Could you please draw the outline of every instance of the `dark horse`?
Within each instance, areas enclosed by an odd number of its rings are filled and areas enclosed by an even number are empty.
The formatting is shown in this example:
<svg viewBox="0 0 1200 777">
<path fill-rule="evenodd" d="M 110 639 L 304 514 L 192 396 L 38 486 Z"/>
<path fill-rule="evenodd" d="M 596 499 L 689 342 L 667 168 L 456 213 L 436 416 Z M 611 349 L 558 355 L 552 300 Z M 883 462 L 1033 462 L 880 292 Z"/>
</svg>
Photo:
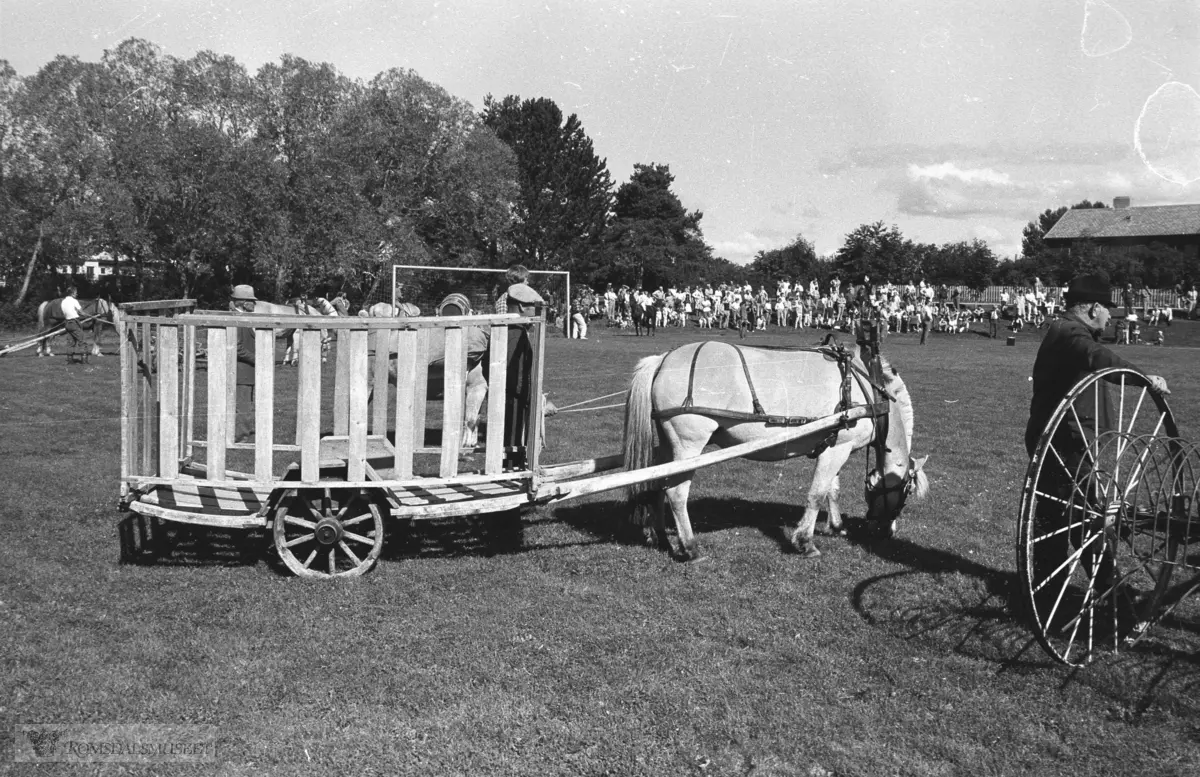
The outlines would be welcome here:
<svg viewBox="0 0 1200 777">
<path fill-rule="evenodd" d="M 652 301 L 648 304 L 643 304 L 636 295 L 630 299 L 631 314 L 636 336 L 642 336 L 643 328 L 648 336 L 654 336 L 656 332 L 656 304 Z"/>
<path fill-rule="evenodd" d="M 102 356 L 99 345 L 100 321 L 112 324 L 112 307 L 108 301 L 103 299 L 79 300 L 81 306 L 80 329 L 92 332 L 92 342 L 91 355 Z M 61 307 L 62 297 L 40 303 L 38 310 L 38 334 L 44 334 L 48 331 L 63 324 L 64 320 Z M 38 344 L 37 356 L 52 356 L 49 342 L 55 338 L 51 337 L 43 340 Z"/>
</svg>

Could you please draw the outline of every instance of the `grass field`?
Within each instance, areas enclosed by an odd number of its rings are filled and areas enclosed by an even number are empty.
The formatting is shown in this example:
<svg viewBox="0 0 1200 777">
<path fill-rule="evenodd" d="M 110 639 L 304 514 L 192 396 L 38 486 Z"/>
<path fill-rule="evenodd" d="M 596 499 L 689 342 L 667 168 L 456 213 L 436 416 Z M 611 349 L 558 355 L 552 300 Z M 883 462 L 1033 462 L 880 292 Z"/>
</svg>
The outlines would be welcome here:
<svg viewBox="0 0 1200 777">
<path fill-rule="evenodd" d="M 152 565 L 118 564 L 118 364 L 113 357 L 83 365 L 22 354 L 0 360 L 0 673 L 0 724 L 10 745 L 14 725 L 26 723 L 209 724 L 220 729 L 217 763 L 197 766 L 94 764 L 86 767 L 16 764 L 0 746 L 0 773 L 82 773 L 546 775 L 954 775 L 1195 775 L 1200 773 L 1200 606 L 1192 601 L 1135 649 L 1076 671 L 1051 663 L 1013 609 L 1015 518 L 1026 461 L 1022 440 L 1037 335 L 1025 333 L 1014 348 L 976 335 L 889 338 L 884 348 L 912 392 L 916 417 L 914 455 L 930 454 L 931 499 L 909 507 L 893 541 L 820 537 L 821 558 L 803 561 L 787 547 L 785 528 L 798 518 L 812 463 L 731 463 L 700 473 L 692 492 L 693 520 L 709 559 L 697 565 L 680 565 L 654 549 L 617 542 L 614 532 L 623 507 L 612 494 L 532 512 L 520 522 L 483 518 L 390 528 L 383 558 L 373 573 L 356 581 L 318 583 L 287 577 L 269 557 L 265 535 L 173 530 L 171 555 Z M 596 327 L 588 341 L 549 340 L 546 387 L 560 407 L 622 389 L 637 358 L 710 333 L 672 329 L 651 340 Z M 1171 403 L 1185 437 L 1200 435 L 1200 323 L 1176 322 L 1165 349 L 1130 345 L 1120 351 L 1172 385 Z M 550 463 L 619 452 L 621 410 L 563 413 L 547 420 Z M 844 510 L 862 515 L 862 459 L 856 456 L 843 474 Z M 753 335 L 746 343 L 810 344 L 813 333 Z"/>
</svg>

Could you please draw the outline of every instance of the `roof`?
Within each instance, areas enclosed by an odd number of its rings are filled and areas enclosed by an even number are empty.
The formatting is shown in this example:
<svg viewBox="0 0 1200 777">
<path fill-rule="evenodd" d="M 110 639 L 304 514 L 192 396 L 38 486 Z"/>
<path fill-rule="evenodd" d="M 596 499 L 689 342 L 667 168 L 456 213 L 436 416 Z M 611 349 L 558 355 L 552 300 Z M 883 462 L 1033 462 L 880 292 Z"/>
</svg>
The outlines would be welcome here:
<svg viewBox="0 0 1200 777">
<path fill-rule="evenodd" d="M 1068 210 L 1044 236 L 1045 240 L 1063 240 L 1141 238 L 1200 235 L 1200 204 L 1148 206 L 1120 208 L 1093 208 Z"/>
</svg>

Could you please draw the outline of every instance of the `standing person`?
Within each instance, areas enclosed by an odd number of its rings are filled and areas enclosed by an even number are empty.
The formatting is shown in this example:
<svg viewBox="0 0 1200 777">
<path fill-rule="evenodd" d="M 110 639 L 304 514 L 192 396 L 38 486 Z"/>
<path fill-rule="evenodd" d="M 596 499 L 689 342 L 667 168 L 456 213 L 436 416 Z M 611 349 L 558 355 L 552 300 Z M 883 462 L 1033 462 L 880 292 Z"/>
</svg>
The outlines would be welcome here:
<svg viewBox="0 0 1200 777">
<path fill-rule="evenodd" d="M 338 316 L 345 317 L 349 315 L 350 305 L 343 291 L 339 291 L 338 294 L 331 299 L 331 303 L 336 311 Z"/>
<path fill-rule="evenodd" d="M 1125 315 L 1127 318 L 1134 312 L 1135 298 L 1131 283 L 1127 283 L 1122 292 L 1121 297 Z"/>
<path fill-rule="evenodd" d="M 65 331 L 72 337 L 73 348 L 84 344 L 80 322 L 82 307 L 76 296 L 78 292 L 76 287 L 73 283 L 67 287 L 66 294 L 60 302 Z"/>
<path fill-rule="evenodd" d="M 1188 313 L 1187 317 L 1189 321 L 1193 318 L 1197 305 L 1198 297 L 1196 288 L 1194 284 L 1190 284 L 1187 294 Z"/>
<path fill-rule="evenodd" d="M 604 294 L 605 306 L 605 313 L 607 324 L 612 326 L 616 317 L 616 312 L 617 294 L 613 287 L 613 283 L 609 283 Z"/>
<path fill-rule="evenodd" d="M 1142 371 L 1100 343 L 1099 337 L 1111 319 L 1111 290 L 1104 276 L 1089 274 L 1072 279 L 1065 301 L 1064 315 L 1052 322 L 1037 353 L 1032 373 L 1033 391 L 1025 434 L 1026 451 L 1031 457 L 1055 410 L 1074 385 L 1094 371 L 1115 367 Z M 1069 516 L 1063 514 L 1062 505 L 1073 502 L 1069 495 L 1089 473 L 1088 442 L 1084 429 L 1108 430 L 1115 415 L 1104 382 L 1099 382 L 1090 391 L 1100 393 L 1081 396 L 1059 426 L 1053 444 L 1058 455 L 1045 460 L 1042 476 L 1047 487 L 1063 498 L 1039 500 L 1038 517 L 1045 524 L 1042 530 L 1048 535 L 1035 556 L 1034 565 L 1039 579 L 1046 579 L 1071 551 L 1072 532 L 1053 532 L 1054 527 L 1067 524 Z M 1093 553 L 1085 552 L 1082 561 L 1097 579 L 1111 576 L 1111 569 Z M 1146 375 L 1151 390 L 1160 394 L 1170 394 L 1165 379 Z M 1045 595 L 1053 596 L 1059 593 L 1055 589 Z"/>
<path fill-rule="evenodd" d="M 249 327 L 238 327 L 235 343 L 226 344 L 236 350 L 236 384 L 235 401 L 236 413 L 234 425 L 234 442 L 241 442 L 247 439 L 253 434 L 255 426 L 255 342 L 254 329 Z M 232 290 L 229 307 L 233 313 L 254 313 L 257 300 L 254 289 L 251 285 L 236 285 Z"/>
<path fill-rule="evenodd" d="M 918 311 L 920 331 L 920 345 L 926 345 L 932 317 L 932 312 L 927 303 L 923 303 L 918 306 Z"/>
<path fill-rule="evenodd" d="M 583 292 L 578 292 L 570 307 L 570 335 L 572 339 L 587 340 L 587 316 L 586 318 L 587 304 Z"/>
<path fill-rule="evenodd" d="M 998 337 L 999 323 L 999 314 L 998 307 L 994 306 L 988 315 L 989 325 L 989 334 L 991 339 L 995 339 Z"/>
<path fill-rule="evenodd" d="M 515 449 L 526 445 L 525 432 L 531 404 L 530 390 L 533 351 L 526 324 L 508 325 L 506 383 L 505 388 L 504 445 L 508 451 L 504 464 L 505 468 L 523 468 L 526 462 Z M 497 301 L 497 307 L 503 307 L 505 312 L 526 317 L 537 316 L 546 306 L 544 298 L 528 284 L 529 272 L 525 265 L 517 264 L 508 269 L 505 276 L 509 285 L 502 299 Z M 484 357 L 490 346 L 490 327 L 468 327 L 466 336 L 467 342 L 468 366 L 481 363 L 485 379 L 490 380 L 490 360 Z M 556 412 L 553 408 L 546 408 L 547 416 Z M 582 303 L 580 294 L 575 299 Z"/>
</svg>

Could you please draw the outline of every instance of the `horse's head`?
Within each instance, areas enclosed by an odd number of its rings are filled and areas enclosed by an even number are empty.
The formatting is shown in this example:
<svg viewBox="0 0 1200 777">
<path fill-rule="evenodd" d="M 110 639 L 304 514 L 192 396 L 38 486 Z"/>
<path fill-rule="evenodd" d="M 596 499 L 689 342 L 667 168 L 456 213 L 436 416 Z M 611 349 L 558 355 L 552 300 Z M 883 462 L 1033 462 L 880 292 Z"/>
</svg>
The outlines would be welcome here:
<svg viewBox="0 0 1200 777">
<path fill-rule="evenodd" d="M 906 387 L 898 375 L 889 367 L 884 370 L 890 377 L 886 390 L 896 399 L 890 402 L 887 438 L 874 444 L 883 446 L 882 467 L 877 456 L 875 465 L 868 473 L 864 486 L 864 494 L 867 507 L 866 519 L 880 527 L 888 537 L 894 533 L 895 525 L 910 495 L 922 500 L 928 492 L 928 479 L 922 468 L 929 457 L 915 459 L 910 455 L 913 419 L 911 399 Z"/>
</svg>

